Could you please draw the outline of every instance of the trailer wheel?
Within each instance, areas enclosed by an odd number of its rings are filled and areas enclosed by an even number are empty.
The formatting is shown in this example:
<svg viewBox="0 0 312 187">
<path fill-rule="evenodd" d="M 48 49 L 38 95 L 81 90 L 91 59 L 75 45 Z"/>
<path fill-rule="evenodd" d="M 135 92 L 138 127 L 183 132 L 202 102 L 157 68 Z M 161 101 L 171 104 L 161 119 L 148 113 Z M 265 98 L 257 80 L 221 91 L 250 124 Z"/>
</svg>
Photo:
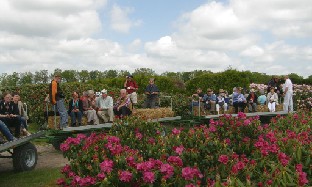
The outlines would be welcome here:
<svg viewBox="0 0 312 187">
<path fill-rule="evenodd" d="M 37 163 L 38 156 L 36 147 L 31 143 L 28 143 L 15 148 L 14 147 L 13 154 L 13 166 L 15 171 L 28 171 L 34 169 Z"/>
</svg>

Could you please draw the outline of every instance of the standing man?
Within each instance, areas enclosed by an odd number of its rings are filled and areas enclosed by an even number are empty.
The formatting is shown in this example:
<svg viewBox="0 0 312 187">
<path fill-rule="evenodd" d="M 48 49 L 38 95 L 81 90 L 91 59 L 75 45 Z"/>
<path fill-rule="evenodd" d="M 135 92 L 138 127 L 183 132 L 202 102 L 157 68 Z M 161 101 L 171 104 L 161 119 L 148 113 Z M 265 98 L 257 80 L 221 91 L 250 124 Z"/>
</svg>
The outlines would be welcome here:
<svg viewBox="0 0 312 187">
<path fill-rule="evenodd" d="M 144 106 L 145 104 L 145 108 L 155 108 L 155 106 L 156 100 L 160 91 L 159 90 L 157 86 L 157 85 L 153 84 L 155 83 L 155 79 L 154 78 L 150 78 L 149 83 L 150 84 L 146 87 L 145 92 L 145 93 L 147 97 Z"/>
<path fill-rule="evenodd" d="M 288 75 L 287 75 L 284 77 L 285 83 L 283 87 L 283 94 L 284 98 L 283 109 L 285 112 L 293 112 L 293 85 L 291 80 L 290 80 Z"/>
<path fill-rule="evenodd" d="M 138 90 L 138 86 L 136 82 L 135 81 L 134 79 L 133 81 L 133 77 L 132 75 L 128 75 L 127 77 L 126 75 L 126 80 L 124 84 L 124 87 L 127 91 L 128 96 L 131 100 L 133 105 L 136 105 L 137 103 L 137 95 L 136 91 Z"/>
<path fill-rule="evenodd" d="M 50 101 L 53 106 L 55 113 L 57 108 L 58 111 L 60 116 L 60 129 L 66 128 L 67 127 L 68 119 L 68 114 L 64 104 L 64 100 L 65 96 L 60 87 L 61 77 L 59 74 L 55 74 L 54 77 L 49 86 L 49 91 Z"/>
<path fill-rule="evenodd" d="M 97 111 L 98 116 L 102 118 L 106 124 L 107 122 L 112 123 L 113 121 L 114 114 L 113 109 L 113 101 L 112 97 L 107 95 L 107 90 L 105 89 L 104 88 L 101 92 L 101 96 L 96 99 L 96 105 L 98 109 L 98 113 Z"/>
</svg>

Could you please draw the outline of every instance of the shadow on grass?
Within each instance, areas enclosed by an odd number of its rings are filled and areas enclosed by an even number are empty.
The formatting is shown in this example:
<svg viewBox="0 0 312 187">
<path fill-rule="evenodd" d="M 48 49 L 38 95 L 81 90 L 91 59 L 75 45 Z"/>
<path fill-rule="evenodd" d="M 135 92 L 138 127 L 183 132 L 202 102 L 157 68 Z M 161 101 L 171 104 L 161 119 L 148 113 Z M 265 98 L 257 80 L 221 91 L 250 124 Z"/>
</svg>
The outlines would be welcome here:
<svg viewBox="0 0 312 187">
<path fill-rule="evenodd" d="M 16 173 L 18 172 L 9 171 L 11 172 L 0 173 L 0 186 L 3 187 L 52 187 L 56 187 L 56 180 L 62 176 L 60 172 L 60 168 L 43 168 L 41 169 L 36 169 L 32 171 L 24 172 Z"/>
</svg>

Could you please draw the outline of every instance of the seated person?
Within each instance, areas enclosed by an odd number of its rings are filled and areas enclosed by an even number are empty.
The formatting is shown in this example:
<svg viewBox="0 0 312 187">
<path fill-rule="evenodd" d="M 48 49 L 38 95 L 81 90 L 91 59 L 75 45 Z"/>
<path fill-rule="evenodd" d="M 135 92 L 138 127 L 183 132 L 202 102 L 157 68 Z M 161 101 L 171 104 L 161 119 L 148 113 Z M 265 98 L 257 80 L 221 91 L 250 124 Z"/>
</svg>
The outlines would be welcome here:
<svg viewBox="0 0 312 187">
<path fill-rule="evenodd" d="M 260 93 L 261 94 L 258 98 L 258 103 L 260 103 L 260 105 L 265 105 L 267 98 L 265 95 L 263 88 L 262 90 L 261 88 Z"/>
<path fill-rule="evenodd" d="M 96 104 L 98 111 L 97 113 L 99 117 L 101 117 L 104 121 L 105 123 L 109 122 L 112 123 L 113 121 L 114 116 L 113 105 L 113 100 L 111 96 L 108 96 L 106 88 L 101 91 L 101 96 L 97 98 L 96 103 Z"/>
<path fill-rule="evenodd" d="M 275 93 L 275 89 L 273 88 L 272 87 L 269 93 L 268 92 L 267 99 L 268 107 L 270 112 L 275 112 L 275 107 L 278 100 L 278 95 L 279 94 Z"/>
<path fill-rule="evenodd" d="M 15 131 L 14 136 L 18 138 L 20 136 L 21 124 L 21 119 L 19 114 L 18 105 L 16 104 L 12 101 L 12 97 L 10 93 L 5 93 L 4 96 L 4 100 L 0 102 L 0 120 L 5 124 L 10 127 L 14 127 L 15 129 Z"/>
<path fill-rule="evenodd" d="M 197 88 L 196 93 L 192 94 L 191 99 L 192 97 L 192 101 L 190 106 L 190 110 L 191 112 L 193 111 L 193 107 L 195 106 L 199 106 L 200 104 L 204 104 L 203 100 L 204 94 L 205 93 L 203 93 L 201 88 Z"/>
<path fill-rule="evenodd" d="M 203 100 L 205 109 L 206 109 L 211 112 L 215 112 L 216 106 L 216 102 L 217 98 L 215 94 L 214 94 L 212 89 L 208 88 L 207 90 L 207 94 L 204 95 Z"/>
<path fill-rule="evenodd" d="M 81 126 L 82 117 L 83 113 L 83 103 L 79 96 L 78 92 L 74 91 L 72 94 L 72 98 L 69 102 L 68 111 L 69 116 L 70 114 L 71 120 L 71 126 L 74 127 L 78 125 L 79 126 Z M 77 123 L 76 121 L 77 118 Z"/>
<path fill-rule="evenodd" d="M 5 124 L 1 121 L 0 122 L 0 132 L 5 136 L 8 141 L 13 141 L 14 139 L 14 138 L 10 131 Z"/>
<path fill-rule="evenodd" d="M 120 96 L 116 102 L 113 109 L 114 113 L 117 117 L 122 118 L 125 116 L 127 116 L 131 115 L 132 111 L 132 104 L 130 99 L 127 95 L 127 93 L 126 89 L 121 89 L 120 92 Z"/>
<path fill-rule="evenodd" d="M 235 109 L 235 113 L 239 113 L 237 112 L 241 111 L 243 112 L 246 105 L 246 101 L 247 102 L 245 97 L 244 96 L 241 92 L 241 87 L 239 87 L 235 89 L 237 91 L 233 92 L 232 96 L 233 106 Z"/>
<path fill-rule="evenodd" d="M 19 114 L 21 118 L 21 130 L 23 134 L 27 136 L 31 135 L 32 134 L 27 131 L 28 128 L 27 123 L 28 116 L 27 115 L 27 114 L 24 109 L 24 104 L 20 101 L 20 97 L 18 93 L 14 93 L 13 96 L 13 102 L 18 106 Z"/>
<path fill-rule="evenodd" d="M 83 102 L 83 112 L 87 117 L 88 124 L 92 124 L 97 125 L 99 124 L 99 119 L 98 117 L 95 109 L 96 109 L 95 95 L 93 90 L 89 90 L 87 93 L 88 95 L 87 99 L 84 99 Z"/>
<path fill-rule="evenodd" d="M 228 102 L 229 100 L 226 95 L 223 89 L 220 89 L 219 92 L 219 94 L 217 98 L 216 107 L 217 112 L 219 113 L 220 109 L 221 106 L 224 110 L 226 112 L 228 108 Z"/>
<path fill-rule="evenodd" d="M 252 89 L 251 88 L 250 93 L 247 98 L 248 106 L 248 111 L 251 112 L 257 112 L 257 106 L 258 96 L 256 94 L 254 89 Z"/>
<path fill-rule="evenodd" d="M 146 88 L 145 90 L 146 98 L 144 105 L 144 108 L 155 108 L 156 101 L 158 97 L 159 92 L 160 92 L 157 86 L 156 84 L 155 86 L 155 80 L 154 78 L 150 78 L 149 83 L 149 84 Z"/>
</svg>

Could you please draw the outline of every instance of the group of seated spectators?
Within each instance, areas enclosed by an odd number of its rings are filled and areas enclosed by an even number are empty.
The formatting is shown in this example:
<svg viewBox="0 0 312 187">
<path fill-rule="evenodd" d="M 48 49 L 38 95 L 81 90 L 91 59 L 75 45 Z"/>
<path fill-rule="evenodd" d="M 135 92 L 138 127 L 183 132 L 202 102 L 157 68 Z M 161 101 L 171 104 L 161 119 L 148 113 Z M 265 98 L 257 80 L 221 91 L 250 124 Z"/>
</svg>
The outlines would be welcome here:
<svg viewBox="0 0 312 187">
<path fill-rule="evenodd" d="M 21 135 L 25 135 L 27 136 L 31 134 L 26 130 L 28 129 L 27 122 L 28 116 L 27 118 L 27 113 L 24 108 L 24 104 L 20 101 L 20 97 L 19 94 L 15 93 L 12 94 L 8 92 L 7 92 L 3 94 L 3 98 L 1 98 L 0 105 L 0 131 L 5 137 L 8 141 L 12 141 L 15 137 L 17 138 L 21 136 Z M 14 128 L 14 134 L 11 130 L 11 128 Z M 1 142 L 4 140 L 0 140 Z"/>
<path fill-rule="evenodd" d="M 195 106 L 203 106 L 203 109 L 211 114 L 219 114 L 220 108 L 222 108 L 225 112 L 228 111 L 230 106 L 233 106 L 235 113 L 243 112 L 246 107 L 248 107 L 248 112 L 257 112 L 257 104 L 263 105 L 267 105 L 269 112 L 275 112 L 276 105 L 278 105 L 279 97 L 280 92 L 279 87 L 274 87 L 272 86 L 268 88 L 268 92 L 266 96 L 264 90 L 259 90 L 260 96 L 258 96 L 255 89 L 251 89 L 248 94 L 244 93 L 241 87 L 233 87 L 233 93 L 229 95 L 224 89 L 220 89 L 218 95 L 214 94 L 212 89 L 208 88 L 207 93 L 203 93 L 202 89 L 198 88 L 195 93 L 191 96 L 192 100 L 190 107 L 190 111 L 192 112 Z"/>
<path fill-rule="evenodd" d="M 114 102 L 113 98 L 108 95 L 108 91 L 104 88 L 98 95 L 92 90 L 85 91 L 81 97 L 79 97 L 79 93 L 75 90 L 72 94 L 72 98 L 68 104 L 68 114 L 71 118 L 71 126 L 73 127 L 82 125 L 81 124 L 83 114 L 87 117 L 87 121 L 89 125 L 98 125 L 101 118 L 105 123 L 112 123 L 115 117 L 120 118 L 131 115 L 135 105 L 137 104 L 137 96 L 136 92 L 138 88 L 137 84 L 133 79 L 133 75 L 128 75 L 124 84 L 124 88 L 120 90 L 120 94 L 118 99 Z M 155 79 L 151 78 L 145 90 L 146 98 L 144 105 L 145 108 L 155 108 L 155 104 L 159 93 L 159 89 L 154 83 Z"/>
</svg>

